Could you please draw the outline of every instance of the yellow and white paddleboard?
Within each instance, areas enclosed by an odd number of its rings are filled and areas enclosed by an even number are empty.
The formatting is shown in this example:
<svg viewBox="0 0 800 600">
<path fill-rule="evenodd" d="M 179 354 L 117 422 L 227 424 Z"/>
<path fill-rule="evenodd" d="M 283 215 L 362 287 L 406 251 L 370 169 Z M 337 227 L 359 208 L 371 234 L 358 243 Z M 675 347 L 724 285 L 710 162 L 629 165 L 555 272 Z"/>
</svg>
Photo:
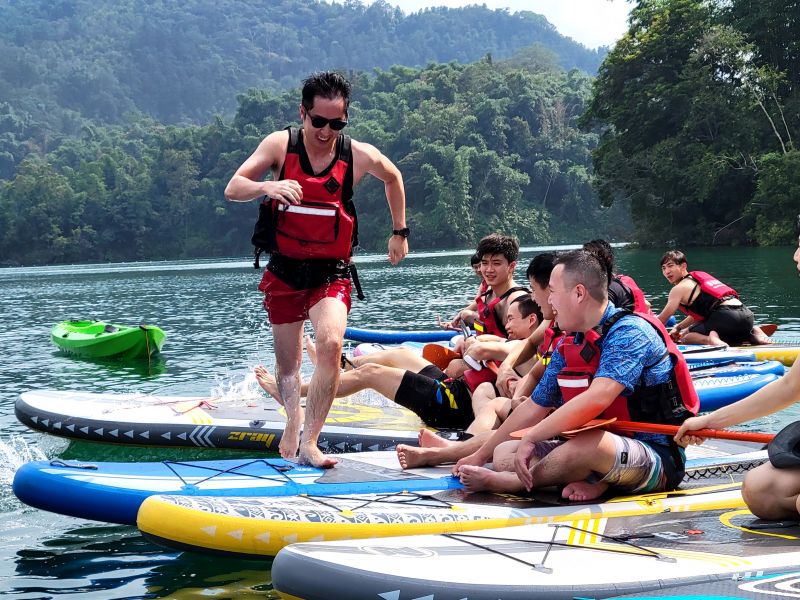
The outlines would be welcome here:
<svg viewBox="0 0 800 600">
<path fill-rule="evenodd" d="M 460 532 L 519 525 L 618 516 L 671 513 L 708 509 L 730 509 L 743 507 L 739 483 L 723 483 L 673 492 L 623 497 L 600 503 L 576 504 L 545 503 L 537 499 L 489 494 L 469 494 L 460 489 L 437 493 L 381 495 L 357 495 L 346 497 L 216 498 L 212 497 L 154 496 L 147 498 L 139 509 L 137 526 L 146 537 L 170 547 L 211 551 L 249 557 L 273 556 L 286 545 L 301 542 Z"/>
</svg>

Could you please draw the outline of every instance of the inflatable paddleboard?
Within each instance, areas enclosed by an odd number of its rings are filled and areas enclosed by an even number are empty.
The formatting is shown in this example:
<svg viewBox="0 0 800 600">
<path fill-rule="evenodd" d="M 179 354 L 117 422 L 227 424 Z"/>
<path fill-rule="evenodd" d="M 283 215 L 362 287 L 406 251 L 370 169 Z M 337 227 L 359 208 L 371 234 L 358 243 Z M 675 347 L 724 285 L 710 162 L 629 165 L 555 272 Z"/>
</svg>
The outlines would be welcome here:
<svg viewBox="0 0 800 600">
<path fill-rule="evenodd" d="M 716 346 L 704 345 L 677 345 L 688 364 L 699 362 L 728 362 L 732 359 L 738 361 L 754 361 L 759 360 L 750 347 L 744 348 L 721 348 Z"/>
<path fill-rule="evenodd" d="M 755 592 L 775 591 L 775 598 L 797 596 L 800 530 L 796 523 L 782 523 L 768 530 L 744 508 L 708 506 L 674 513 L 637 514 L 593 519 L 577 518 L 556 523 L 447 535 L 297 544 L 281 550 L 272 566 L 272 585 L 283 598 L 370 600 L 377 598 L 468 600 L 564 600 L 619 597 L 624 594 L 681 598 L 761 598 Z M 723 588 L 731 595 L 712 593 Z"/>
<path fill-rule="evenodd" d="M 750 351 L 760 360 L 776 360 L 781 362 L 786 366 L 791 366 L 800 354 L 800 344 L 797 340 L 785 341 L 780 341 L 769 345 L 765 345 L 742 347 L 741 349 Z"/>
<path fill-rule="evenodd" d="M 271 398 L 259 397 L 248 401 L 201 397 L 98 393 L 43 390 L 22 393 L 15 404 L 16 417 L 24 424 L 33 429 L 66 438 L 107 443 L 153 446 L 222 448 L 256 451 L 276 451 L 285 425 L 285 414 L 281 406 Z M 320 437 L 320 446 L 324 452 L 354 452 L 392 449 L 398 443 L 417 445 L 418 430 L 424 425 L 415 414 L 379 396 L 373 404 L 344 398 L 335 400 Z"/>
<path fill-rule="evenodd" d="M 337 456 L 339 463 L 332 469 L 320 469 L 277 458 L 255 458 L 209 461 L 176 461 L 125 463 L 101 462 L 95 463 L 57 460 L 28 462 L 18 469 L 13 480 L 13 491 L 22 502 L 41 509 L 86 519 L 131 525 L 135 524 L 137 511 L 146 497 L 155 494 L 175 494 L 195 496 L 281 496 L 296 495 L 325 496 L 348 494 L 409 492 L 423 490 L 443 490 L 462 487 L 459 481 L 450 474 L 451 467 L 423 468 L 403 470 L 399 467 L 396 452 L 367 452 Z"/>
<path fill-rule="evenodd" d="M 581 504 L 564 503 L 556 492 L 526 497 L 485 493 L 469 493 L 458 489 L 436 492 L 320 497 L 285 497 L 263 498 L 157 495 L 146 498 L 139 509 L 137 524 L 141 532 L 153 541 L 172 548 L 208 551 L 253 558 L 273 555 L 286 545 L 294 542 L 351 539 L 468 531 L 496 527 L 618 515 L 677 512 L 702 508 L 737 508 L 743 506 L 739 484 L 730 482 L 741 477 L 738 471 L 743 462 L 737 458 L 730 468 L 706 465 L 700 469 L 712 479 L 693 480 L 690 475 L 683 481 L 687 488 L 674 492 L 620 497 L 605 502 Z M 765 458 L 762 450 L 754 457 L 760 464 Z M 709 485 L 709 481 L 724 482 Z"/>
<path fill-rule="evenodd" d="M 716 377 L 723 376 L 731 376 L 743 374 L 773 374 L 781 376 L 785 373 L 785 367 L 780 361 L 772 360 L 762 360 L 758 361 L 749 361 L 743 362 L 733 361 L 729 364 L 723 363 L 711 363 L 709 364 L 697 363 L 690 365 L 690 371 L 693 378 L 702 378 L 712 376 Z"/>
<path fill-rule="evenodd" d="M 404 342 L 427 342 L 448 341 L 457 333 L 452 330 L 444 329 L 440 329 L 424 331 L 410 331 L 367 329 L 363 329 L 351 327 L 345 329 L 345 339 L 360 342 L 386 344 L 398 344 Z"/>
<path fill-rule="evenodd" d="M 715 410 L 746 397 L 768 384 L 778 379 L 779 375 L 771 374 L 762 374 L 753 373 L 749 374 L 726 376 L 714 376 L 692 379 L 700 400 L 700 410 L 704 412 Z"/>
</svg>

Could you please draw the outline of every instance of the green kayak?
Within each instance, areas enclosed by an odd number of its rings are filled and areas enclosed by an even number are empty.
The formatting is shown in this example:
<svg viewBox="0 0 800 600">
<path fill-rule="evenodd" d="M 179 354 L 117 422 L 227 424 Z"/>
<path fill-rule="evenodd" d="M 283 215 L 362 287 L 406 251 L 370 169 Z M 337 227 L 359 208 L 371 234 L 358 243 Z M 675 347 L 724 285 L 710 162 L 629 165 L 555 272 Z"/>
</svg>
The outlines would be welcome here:
<svg viewBox="0 0 800 600">
<path fill-rule="evenodd" d="M 51 341 L 65 352 L 89 358 L 121 357 L 126 358 L 146 357 L 160 351 L 166 336 L 160 328 L 150 325 L 142 325 L 133 327 L 96 321 L 64 321 L 56 324 L 51 331 Z"/>
</svg>

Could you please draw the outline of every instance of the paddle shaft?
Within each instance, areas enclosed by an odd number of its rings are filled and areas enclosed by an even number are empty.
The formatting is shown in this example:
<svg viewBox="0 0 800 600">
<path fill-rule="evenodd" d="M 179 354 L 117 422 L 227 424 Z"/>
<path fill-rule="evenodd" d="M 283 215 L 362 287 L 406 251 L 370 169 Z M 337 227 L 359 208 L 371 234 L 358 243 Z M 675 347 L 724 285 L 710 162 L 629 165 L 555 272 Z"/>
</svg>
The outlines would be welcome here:
<svg viewBox="0 0 800 600">
<path fill-rule="evenodd" d="M 686 434 L 698 437 L 764 443 L 768 443 L 774 438 L 774 434 L 769 434 L 753 432 L 744 432 L 724 430 L 708 429 L 687 432 Z M 616 421 L 605 426 L 609 429 L 621 431 L 632 432 L 658 433 L 670 435 L 675 435 L 679 428 L 678 426 L 637 422 L 621 421 Z"/>
</svg>

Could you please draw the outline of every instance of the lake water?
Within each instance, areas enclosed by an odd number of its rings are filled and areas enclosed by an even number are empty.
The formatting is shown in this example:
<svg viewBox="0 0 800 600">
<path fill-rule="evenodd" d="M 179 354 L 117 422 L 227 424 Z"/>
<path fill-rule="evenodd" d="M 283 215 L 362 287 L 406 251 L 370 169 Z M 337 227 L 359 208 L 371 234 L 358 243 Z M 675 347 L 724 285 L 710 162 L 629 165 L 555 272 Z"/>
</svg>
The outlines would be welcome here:
<svg viewBox="0 0 800 600">
<path fill-rule="evenodd" d="M 256 288 L 260 276 L 245 259 L 0 269 L 0 344 L 3 350 L 0 375 L 0 593 L 20 599 L 73 595 L 83 598 L 190 598 L 271 597 L 269 562 L 254 562 L 167 551 L 143 540 L 135 528 L 99 524 L 47 513 L 24 506 L 14 496 L 10 487 L 15 469 L 26 460 L 57 456 L 87 460 L 135 460 L 175 458 L 168 452 L 73 443 L 31 432 L 15 420 L 13 405 L 19 392 L 37 388 L 188 395 L 256 392 L 251 369 L 260 362 L 272 366 L 271 337 Z M 390 267 L 382 256 L 359 256 L 359 271 L 368 301 L 355 300 L 349 324 L 358 327 L 432 329 L 437 315 L 448 318 L 471 298 L 477 285 L 468 265 L 470 251 L 410 255 L 399 267 Z M 780 335 L 800 335 L 800 282 L 791 256 L 794 249 L 786 248 L 692 249 L 690 266 L 711 272 L 737 289 L 760 321 L 780 323 Z M 49 330 L 55 322 L 75 318 L 96 318 L 127 324 L 154 323 L 168 332 L 162 357 L 133 364 L 83 361 L 62 355 L 49 343 Z M 659 272 L 660 251 L 619 249 L 618 269 L 635 277 L 656 308 L 663 306 L 669 286 Z M 755 430 L 777 431 L 781 425 L 799 417 L 800 411 L 793 409 L 746 426 Z M 519 273 L 538 249 L 523 250 Z"/>
</svg>

